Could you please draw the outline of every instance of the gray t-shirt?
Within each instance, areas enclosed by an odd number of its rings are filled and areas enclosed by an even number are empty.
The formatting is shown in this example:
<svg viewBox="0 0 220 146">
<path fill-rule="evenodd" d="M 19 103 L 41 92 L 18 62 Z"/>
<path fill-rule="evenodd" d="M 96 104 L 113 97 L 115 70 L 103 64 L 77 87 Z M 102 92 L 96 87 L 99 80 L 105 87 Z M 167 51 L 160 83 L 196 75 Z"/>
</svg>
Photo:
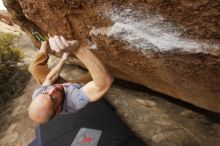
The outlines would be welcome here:
<svg viewBox="0 0 220 146">
<path fill-rule="evenodd" d="M 75 112 L 80 109 L 87 105 L 89 101 L 89 99 L 87 95 L 84 92 L 81 87 L 83 87 L 79 84 L 73 83 L 70 83 L 64 87 L 65 93 L 65 98 L 63 104 L 63 108 L 62 113 L 66 113 Z M 35 90 L 32 96 L 32 100 L 33 99 L 47 89 L 52 87 L 53 85 L 51 86 L 41 86 Z"/>
</svg>

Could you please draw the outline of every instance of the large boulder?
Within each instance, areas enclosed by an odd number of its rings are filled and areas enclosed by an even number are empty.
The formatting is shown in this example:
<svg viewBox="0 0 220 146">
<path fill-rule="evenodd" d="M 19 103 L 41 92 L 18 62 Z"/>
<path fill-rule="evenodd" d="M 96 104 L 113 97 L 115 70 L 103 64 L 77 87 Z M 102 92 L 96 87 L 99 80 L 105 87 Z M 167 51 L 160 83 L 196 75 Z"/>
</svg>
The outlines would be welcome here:
<svg viewBox="0 0 220 146">
<path fill-rule="evenodd" d="M 33 27 L 45 35 L 49 34 L 53 35 L 57 34 L 62 35 L 69 39 L 79 39 L 83 45 L 92 45 L 92 50 L 106 65 L 114 77 L 141 84 L 155 90 L 198 106 L 216 112 L 220 113 L 220 35 L 219 15 L 220 1 L 206 0 L 172 0 L 174 1 L 166 0 L 162 1 L 158 0 L 95 0 L 39 0 L 35 1 L 19 0 L 3 0 L 5 5 L 16 23 L 22 27 L 29 35 Z"/>
</svg>

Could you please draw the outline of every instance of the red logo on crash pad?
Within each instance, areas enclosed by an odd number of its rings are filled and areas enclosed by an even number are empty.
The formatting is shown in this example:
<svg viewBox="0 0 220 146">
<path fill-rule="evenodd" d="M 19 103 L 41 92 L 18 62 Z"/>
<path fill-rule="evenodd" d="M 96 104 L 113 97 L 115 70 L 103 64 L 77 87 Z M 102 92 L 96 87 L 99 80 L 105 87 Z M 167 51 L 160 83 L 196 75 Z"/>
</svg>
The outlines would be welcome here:
<svg viewBox="0 0 220 146">
<path fill-rule="evenodd" d="M 87 137 L 84 133 L 83 139 L 81 143 L 90 143 L 93 139 L 89 137 Z"/>
</svg>

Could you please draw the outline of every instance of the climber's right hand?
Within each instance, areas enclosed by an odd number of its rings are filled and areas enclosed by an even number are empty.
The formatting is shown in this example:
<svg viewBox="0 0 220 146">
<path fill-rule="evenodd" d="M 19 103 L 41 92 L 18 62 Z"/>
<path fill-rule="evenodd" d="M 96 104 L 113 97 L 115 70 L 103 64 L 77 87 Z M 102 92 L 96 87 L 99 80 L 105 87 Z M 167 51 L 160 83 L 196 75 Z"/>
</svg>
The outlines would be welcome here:
<svg viewBox="0 0 220 146">
<path fill-rule="evenodd" d="M 76 40 L 70 40 L 72 41 L 66 40 L 63 36 L 59 36 L 55 35 L 55 36 L 49 38 L 49 43 L 52 50 L 56 52 L 60 52 L 62 51 L 71 53 L 72 52 L 76 51 L 79 47 L 80 46 L 78 41 Z"/>
<path fill-rule="evenodd" d="M 66 61 L 68 59 L 69 53 L 70 52 L 64 52 L 62 58 L 60 58 L 64 61 Z"/>
</svg>

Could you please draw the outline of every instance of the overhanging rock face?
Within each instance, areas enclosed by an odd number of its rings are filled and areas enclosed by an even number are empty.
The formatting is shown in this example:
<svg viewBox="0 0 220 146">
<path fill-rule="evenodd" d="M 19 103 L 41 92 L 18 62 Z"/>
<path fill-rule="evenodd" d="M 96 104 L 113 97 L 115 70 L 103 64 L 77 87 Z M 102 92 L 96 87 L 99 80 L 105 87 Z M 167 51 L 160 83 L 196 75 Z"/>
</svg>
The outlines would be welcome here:
<svg viewBox="0 0 220 146">
<path fill-rule="evenodd" d="M 219 15 L 220 1 L 202 0 L 194 2 L 194 0 L 168 1 L 119 0 L 120 1 L 111 0 L 107 1 L 101 0 L 40 0 L 36 1 L 24 0 L 4 0 L 4 3 L 15 20 L 26 32 L 30 32 L 33 27 L 45 34 L 57 35 L 63 35 L 69 39 L 77 39 L 81 40 L 82 44 L 92 45 L 92 50 L 106 65 L 114 77 L 123 79 L 144 85 L 152 89 L 182 100 L 203 108 L 220 113 L 220 35 Z"/>
</svg>

